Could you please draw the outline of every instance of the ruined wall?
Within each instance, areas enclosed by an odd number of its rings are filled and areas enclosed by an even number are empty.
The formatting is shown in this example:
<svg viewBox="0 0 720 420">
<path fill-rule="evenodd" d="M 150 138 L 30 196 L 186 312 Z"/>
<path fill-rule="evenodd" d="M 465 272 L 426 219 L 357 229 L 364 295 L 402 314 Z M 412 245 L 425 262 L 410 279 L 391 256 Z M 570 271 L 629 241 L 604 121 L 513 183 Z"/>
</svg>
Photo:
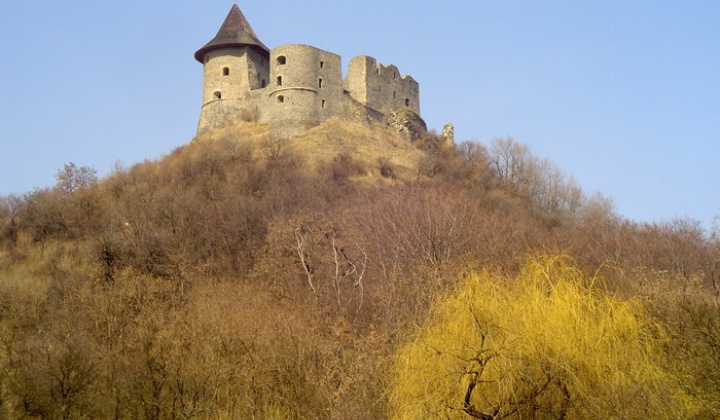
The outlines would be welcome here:
<svg viewBox="0 0 720 420">
<path fill-rule="evenodd" d="M 385 112 L 407 109 L 419 115 L 419 85 L 411 76 L 402 76 L 395 65 L 384 66 L 378 63 L 374 58 L 367 56 L 359 56 L 352 59 L 349 65 L 347 76 L 344 82 L 345 89 L 349 91 L 350 95 L 361 103 L 371 108 Z"/>
</svg>

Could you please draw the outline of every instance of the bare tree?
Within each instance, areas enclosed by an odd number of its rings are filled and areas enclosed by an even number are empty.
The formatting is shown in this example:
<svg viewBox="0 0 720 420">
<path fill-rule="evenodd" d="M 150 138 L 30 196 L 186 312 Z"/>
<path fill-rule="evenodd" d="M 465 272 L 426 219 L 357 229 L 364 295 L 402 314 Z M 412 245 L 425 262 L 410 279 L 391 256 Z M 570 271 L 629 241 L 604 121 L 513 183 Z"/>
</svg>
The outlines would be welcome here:
<svg viewBox="0 0 720 420">
<path fill-rule="evenodd" d="M 93 185 L 97 182 L 97 175 L 95 169 L 85 166 L 79 167 L 72 162 L 65 165 L 55 176 L 57 180 L 56 188 L 65 193 L 72 195 L 78 190 Z"/>
<path fill-rule="evenodd" d="M 18 226 L 18 216 L 21 211 L 24 204 L 23 198 L 13 194 L 6 196 L 0 196 L 0 240 L 7 238 L 14 244 L 17 240 Z"/>
<path fill-rule="evenodd" d="M 548 160 L 535 157 L 526 145 L 521 144 L 510 138 L 504 139 L 497 138 L 492 140 L 488 155 L 490 165 L 501 186 L 511 192 L 530 199 L 538 205 L 547 214 L 555 217 L 574 216 L 582 201 L 583 194 L 580 188 L 572 177 L 566 177 L 558 167 Z"/>
</svg>

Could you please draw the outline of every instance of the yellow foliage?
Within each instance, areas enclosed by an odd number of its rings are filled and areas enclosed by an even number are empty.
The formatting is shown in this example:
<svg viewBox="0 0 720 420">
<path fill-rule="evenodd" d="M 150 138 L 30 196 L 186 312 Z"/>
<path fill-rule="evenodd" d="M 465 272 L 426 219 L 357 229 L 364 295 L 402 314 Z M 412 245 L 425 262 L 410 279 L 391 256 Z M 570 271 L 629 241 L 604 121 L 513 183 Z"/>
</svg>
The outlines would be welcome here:
<svg viewBox="0 0 720 420">
<path fill-rule="evenodd" d="M 512 418 L 687 418 L 693 410 L 693 400 L 681 391 L 673 376 L 663 369 L 661 360 L 662 330 L 645 315 L 642 304 L 634 300 L 622 300 L 608 295 L 595 278 L 589 278 L 575 268 L 570 258 L 540 256 L 529 261 L 514 280 L 491 270 L 468 274 L 464 284 L 436 304 L 430 324 L 416 332 L 415 338 L 397 352 L 390 398 L 392 417 L 398 419 L 441 418 L 474 418 L 489 419 Z"/>
</svg>

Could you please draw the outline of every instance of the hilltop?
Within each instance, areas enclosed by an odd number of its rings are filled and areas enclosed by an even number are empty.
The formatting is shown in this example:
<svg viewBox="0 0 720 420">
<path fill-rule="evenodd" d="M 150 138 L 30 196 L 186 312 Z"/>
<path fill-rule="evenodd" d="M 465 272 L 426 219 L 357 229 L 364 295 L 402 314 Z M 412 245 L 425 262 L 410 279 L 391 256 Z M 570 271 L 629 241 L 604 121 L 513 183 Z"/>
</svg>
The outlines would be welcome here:
<svg viewBox="0 0 720 420">
<path fill-rule="evenodd" d="M 272 128 L 265 124 L 250 122 L 233 122 L 200 135 L 194 140 L 190 147 L 214 147 L 211 143 L 218 143 L 232 149 L 255 150 L 255 155 L 246 158 L 256 160 L 269 155 L 286 153 L 296 157 L 307 164 L 307 169 L 312 170 L 340 159 L 352 159 L 356 164 L 364 167 L 367 174 L 372 174 L 383 163 L 393 167 L 394 176 L 407 180 L 417 176 L 420 164 L 426 155 L 410 141 L 388 126 L 372 121 L 361 123 L 337 117 L 323 122 L 312 128 L 293 137 L 281 137 L 273 132 Z"/>
</svg>

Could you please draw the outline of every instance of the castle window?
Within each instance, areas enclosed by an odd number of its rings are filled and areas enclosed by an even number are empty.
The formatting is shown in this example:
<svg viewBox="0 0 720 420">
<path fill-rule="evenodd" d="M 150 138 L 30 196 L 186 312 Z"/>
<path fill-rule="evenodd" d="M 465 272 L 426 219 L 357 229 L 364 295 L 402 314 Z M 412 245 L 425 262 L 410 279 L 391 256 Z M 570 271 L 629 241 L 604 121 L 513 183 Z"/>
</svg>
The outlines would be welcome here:
<svg viewBox="0 0 720 420">
<path fill-rule="evenodd" d="M 393 75 L 393 79 L 396 79 L 397 77 L 397 73 L 394 73 Z"/>
<path fill-rule="evenodd" d="M 397 98 L 396 97 L 396 92 L 393 92 L 393 99 Z"/>
<path fill-rule="evenodd" d="M 323 80 L 324 79 L 320 78 L 319 79 L 318 87 L 321 88 L 322 88 L 323 84 Z"/>
<path fill-rule="evenodd" d="M 277 102 L 280 103 L 284 103 L 285 99 L 283 95 L 279 95 L 278 97 L 277 95 Z"/>
<path fill-rule="evenodd" d="M 282 65 L 286 64 L 286 57 L 281 55 L 277 57 L 277 64 Z"/>
<path fill-rule="evenodd" d="M 410 106 L 410 101 L 407 97 L 405 100 L 405 106 L 408 107 Z"/>
<path fill-rule="evenodd" d="M 320 61 L 320 69 L 323 69 L 324 67 L 324 61 Z"/>
<path fill-rule="evenodd" d="M 222 96 L 220 91 L 215 91 L 213 94 L 214 99 L 222 99 Z"/>
<path fill-rule="evenodd" d="M 228 76 L 230 74 L 230 70 L 229 67 L 224 67 L 223 70 L 223 76 Z"/>
<path fill-rule="evenodd" d="M 277 76 L 277 81 L 276 79 L 277 85 L 278 86 L 282 86 L 283 84 L 283 77 L 281 76 Z"/>
<path fill-rule="evenodd" d="M 324 108 L 325 108 L 326 102 L 325 98 L 324 100 L 323 98 L 321 102 L 321 107 Z"/>
</svg>

